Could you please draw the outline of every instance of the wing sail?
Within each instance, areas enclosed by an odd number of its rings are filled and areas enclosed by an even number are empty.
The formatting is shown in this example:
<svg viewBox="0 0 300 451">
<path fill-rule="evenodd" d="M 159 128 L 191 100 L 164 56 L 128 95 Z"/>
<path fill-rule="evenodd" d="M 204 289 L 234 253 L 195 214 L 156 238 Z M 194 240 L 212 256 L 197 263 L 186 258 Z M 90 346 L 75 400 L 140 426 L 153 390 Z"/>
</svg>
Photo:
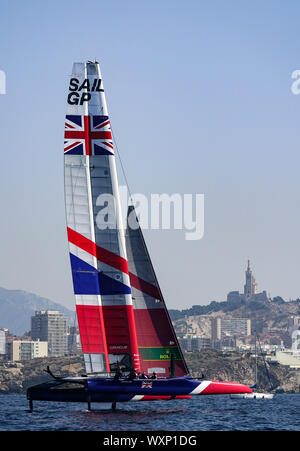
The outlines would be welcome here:
<svg viewBox="0 0 300 451">
<path fill-rule="evenodd" d="M 123 367 L 139 369 L 139 359 L 125 243 L 121 214 L 116 167 L 109 119 L 99 63 L 74 63 L 69 88 L 64 139 L 65 189 L 66 217 L 73 283 L 78 321 L 87 374 L 113 371 L 120 362 Z M 110 205 L 113 222 L 104 227 L 99 218 L 104 217 L 105 199 L 113 199 Z"/>
</svg>

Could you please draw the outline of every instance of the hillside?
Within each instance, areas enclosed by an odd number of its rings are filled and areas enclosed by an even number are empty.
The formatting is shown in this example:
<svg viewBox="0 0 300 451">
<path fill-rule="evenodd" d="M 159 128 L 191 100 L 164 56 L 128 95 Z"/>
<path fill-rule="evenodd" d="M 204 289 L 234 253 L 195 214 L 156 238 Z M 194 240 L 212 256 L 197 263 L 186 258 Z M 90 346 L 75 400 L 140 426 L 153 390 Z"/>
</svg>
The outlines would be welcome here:
<svg viewBox="0 0 300 451">
<path fill-rule="evenodd" d="M 291 316 L 300 315 L 300 298 L 294 301 L 286 302 L 281 298 L 278 297 L 268 301 L 228 302 L 212 302 L 208 305 L 203 306 L 194 305 L 192 308 L 183 310 L 170 310 L 170 314 L 171 318 L 174 323 L 187 321 L 188 324 L 193 318 L 195 319 L 195 324 L 198 323 L 201 316 L 212 317 L 220 317 L 247 318 L 251 319 L 252 325 L 252 329 L 256 328 L 259 333 L 265 328 L 281 334 L 286 344 L 290 346 L 290 335 L 289 331 L 288 320 Z"/>
<path fill-rule="evenodd" d="M 184 316 L 209 315 L 214 313 L 233 314 L 238 311 L 251 314 L 257 310 L 261 313 L 264 310 L 272 315 L 277 313 L 284 314 L 300 314 L 300 299 L 287 302 L 280 297 L 276 297 L 268 301 L 247 301 L 249 302 L 241 301 L 213 301 L 206 305 L 194 305 L 190 308 L 181 310 L 171 309 L 169 311 L 172 320 L 183 318 Z"/>
<path fill-rule="evenodd" d="M 0 327 L 9 329 L 12 334 L 21 335 L 30 329 L 31 325 L 31 316 L 34 316 L 35 310 L 40 310 L 44 309 L 53 310 L 58 310 L 65 315 L 69 324 L 74 324 L 74 312 L 57 303 L 29 292 L 18 290 L 11 290 L 0 288 Z"/>
</svg>

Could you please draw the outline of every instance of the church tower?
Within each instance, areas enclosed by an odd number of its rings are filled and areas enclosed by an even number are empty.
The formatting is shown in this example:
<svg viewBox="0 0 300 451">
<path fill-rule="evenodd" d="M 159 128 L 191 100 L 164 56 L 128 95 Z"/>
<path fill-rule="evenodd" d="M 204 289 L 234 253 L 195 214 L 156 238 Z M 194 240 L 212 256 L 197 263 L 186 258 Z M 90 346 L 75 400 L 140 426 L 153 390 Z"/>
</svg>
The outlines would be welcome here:
<svg viewBox="0 0 300 451">
<path fill-rule="evenodd" d="M 257 284 L 251 269 L 250 268 L 250 260 L 248 260 L 248 264 L 247 269 L 245 273 L 246 277 L 246 282 L 244 286 L 244 294 L 246 298 L 247 299 L 251 298 L 256 294 L 258 293 Z"/>
</svg>

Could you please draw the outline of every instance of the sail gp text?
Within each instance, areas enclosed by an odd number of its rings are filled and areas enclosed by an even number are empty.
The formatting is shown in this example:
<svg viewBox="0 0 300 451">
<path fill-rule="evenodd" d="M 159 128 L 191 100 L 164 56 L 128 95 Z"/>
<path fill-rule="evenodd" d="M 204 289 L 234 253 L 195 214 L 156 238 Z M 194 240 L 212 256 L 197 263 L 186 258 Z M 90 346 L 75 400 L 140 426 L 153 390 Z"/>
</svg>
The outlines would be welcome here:
<svg viewBox="0 0 300 451">
<path fill-rule="evenodd" d="M 166 446 L 197 446 L 197 436 L 195 435 L 182 434 L 178 435 L 151 435 L 143 434 L 140 438 L 140 436 L 133 437 L 135 436 L 126 437 L 116 436 L 111 435 L 103 439 L 102 446 L 107 446 L 111 447 L 113 446 L 120 447 L 120 446 L 129 448 L 133 449 L 137 446 L 149 447 Z"/>
<path fill-rule="evenodd" d="M 88 79 L 80 80 L 76 78 L 70 78 L 69 92 L 68 96 L 67 101 L 70 105 L 83 105 L 84 102 L 88 102 L 91 98 L 91 92 L 102 92 L 105 90 L 101 87 L 102 79 L 95 78 L 92 82 Z"/>
</svg>

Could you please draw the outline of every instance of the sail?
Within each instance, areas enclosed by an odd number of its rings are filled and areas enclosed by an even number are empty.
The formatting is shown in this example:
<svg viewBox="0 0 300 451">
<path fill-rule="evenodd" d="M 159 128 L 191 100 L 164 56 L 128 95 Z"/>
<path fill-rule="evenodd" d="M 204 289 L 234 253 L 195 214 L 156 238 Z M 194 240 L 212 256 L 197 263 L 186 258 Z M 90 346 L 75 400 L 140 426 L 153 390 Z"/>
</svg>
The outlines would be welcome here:
<svg viewBox="0 0 300 451">
<path fill-rule="evenodd" d="M 188 369 L 180 348 L 175 332 L 166 307 L 142 233 L 142 231 L 138 223 L 135 210 L 133 206 L 129 206 L 127 218 L 126 241 L 130 281 L 131 285 L 138 346 L 142 371 L 149 374 L 154 371 L 161 376 L 169 376 L 172 354 L 175 364 L 175 376 L 182 376 L 188 374 Z"/>
<path fill-rule="evenodd" d="M 116 167 L 111 130 L 99 63 L 74 63 L 69 85 L 64 138 L 65 194 L 67 230 L 76 307 L 81 342 L 87 373 L 109 372 L 115 369 L 119 362 L 122 367 L 139 369 L 139 360 L 130 283 L 128 271 L 124 231 L 122 224 Z M 115 223 L 110 227 L 103 227 L 99 222 L 104 206 L 101 196 L 113 196 L 113 216 Z"/>
</svg>

